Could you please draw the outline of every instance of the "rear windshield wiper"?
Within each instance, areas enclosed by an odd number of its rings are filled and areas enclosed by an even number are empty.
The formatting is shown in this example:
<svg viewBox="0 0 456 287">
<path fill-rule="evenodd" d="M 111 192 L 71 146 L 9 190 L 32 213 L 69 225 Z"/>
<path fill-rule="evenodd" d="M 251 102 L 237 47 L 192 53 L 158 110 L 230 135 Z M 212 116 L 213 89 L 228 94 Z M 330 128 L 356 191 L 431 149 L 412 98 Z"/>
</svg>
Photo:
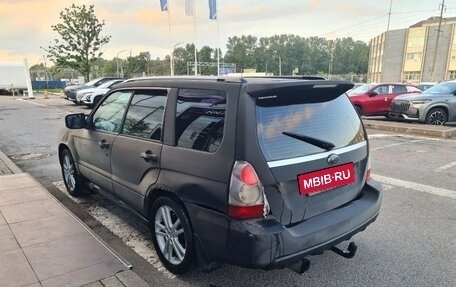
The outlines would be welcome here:
<svg viewBox="0 0 456 287">
<path fill-rule="evenodd" d="M 328 151 L 333 149 L 335 146 L 333 143 L 322 140 L 307 136 L 290 132 L 282 132 L 282 134 L 286 135 L 293 138 L 303 141 L 310 144 L 326 150 Z"/>
</svg>

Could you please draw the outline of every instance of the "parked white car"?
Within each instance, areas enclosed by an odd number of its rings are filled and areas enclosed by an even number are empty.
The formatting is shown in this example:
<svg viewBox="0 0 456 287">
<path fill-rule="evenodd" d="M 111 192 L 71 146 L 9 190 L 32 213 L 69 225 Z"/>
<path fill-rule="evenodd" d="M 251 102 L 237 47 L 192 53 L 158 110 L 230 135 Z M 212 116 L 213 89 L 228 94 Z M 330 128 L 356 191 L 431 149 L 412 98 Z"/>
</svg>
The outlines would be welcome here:
<svg viewBox="0 0 456 287">
<path fill-rule="evenodd" d="M 124 81 L 124 79 L 114 79 L 116 80 L 111 80 L 97 87 L 90 88 L 81 90 L 76 93 L 76 102 L 85 104 L 89 107 L 91 108 L 96 104 L 92 99 L 92 95 L 95 94 L 100 96 L 99 99 L 107 92 L 116 85 Z"/>
</svg>

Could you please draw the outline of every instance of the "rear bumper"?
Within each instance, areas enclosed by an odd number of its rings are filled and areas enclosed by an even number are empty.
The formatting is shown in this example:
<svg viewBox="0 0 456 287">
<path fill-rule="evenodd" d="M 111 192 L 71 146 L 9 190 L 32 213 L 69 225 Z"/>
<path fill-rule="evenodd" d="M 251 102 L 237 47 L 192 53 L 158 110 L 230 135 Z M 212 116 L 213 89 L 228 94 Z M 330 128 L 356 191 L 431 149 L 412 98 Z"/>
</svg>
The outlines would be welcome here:
<svg viewBox="0 0 456 287">
<path fill-rule="evenodd" d="M 192 222 L 199 222 L 193 226 L 195 234 L 195 239 L 200 246 L 202 254 L 208 261 L 214 261 L 252 268 L 272 269 L 283 267 L 303 259 L 307 256 L 320 253 L 343 241 L 347 240 L 357 233 L 363 230 L 376 219 L 379 212 L 382 198 L 382 192 L 380 186 L 374 182 L 365 185 L 359 198 L 343 206 L 307 220 L 292 227 L 286 227 L 272 217 L 260 219 L 240 221 L 229 218 L 225 215 L 196 205 L 186 204 Z"/>
</svg>

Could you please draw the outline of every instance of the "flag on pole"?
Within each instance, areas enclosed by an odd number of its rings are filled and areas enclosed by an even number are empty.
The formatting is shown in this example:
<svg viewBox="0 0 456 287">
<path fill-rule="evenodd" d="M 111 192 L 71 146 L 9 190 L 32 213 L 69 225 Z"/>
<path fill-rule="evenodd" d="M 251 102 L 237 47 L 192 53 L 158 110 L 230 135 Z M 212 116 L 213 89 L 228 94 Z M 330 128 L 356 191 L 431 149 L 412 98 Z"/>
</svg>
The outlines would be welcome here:
<svg viewBox="0 0 456 287">
<path fill-rule="evenodd" d="M 217 0 L 208 0 L 209 6 L 209 19 L 212 20 L 217 20 Z"/>
<path fill-rule="evenodd" d="M 186 0 L 185 3 L 185 12 L 186 16 L 194 16 L 194 5 L 193 0 Z"/>
<path fill-rule="evenodd" d="M 168 11 L 168 0 L 160 0 L 161 11 Z"/>
</svg>

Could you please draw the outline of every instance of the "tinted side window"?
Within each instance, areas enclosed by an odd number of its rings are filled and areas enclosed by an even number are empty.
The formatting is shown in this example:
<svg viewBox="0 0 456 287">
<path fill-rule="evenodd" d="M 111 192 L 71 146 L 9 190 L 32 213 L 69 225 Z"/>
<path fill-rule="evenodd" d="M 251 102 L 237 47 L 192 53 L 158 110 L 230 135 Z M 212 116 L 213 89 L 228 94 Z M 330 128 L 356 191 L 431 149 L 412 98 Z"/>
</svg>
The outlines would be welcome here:
<svg viewBox="0 0 456 287">
<path fill-rule="evenodd" d="M 167 96 L 167 90 L 151 90 L 149 91 L 137 91 L 134 95 L 129 107 L 126 117 L 123 129 L 123 133 L 126 134 L 144 138 L 159 140 L 161 139 L 162 127 L 164 112 Z"/>
<path fill-rule="evenodd" d="M 107 98 L 103 102 L 94 113 L 92 117 L 93 126 L 95 130 L 99 131 L 103 131 L 115 133 L 119 133 L 120 131 L 122 120 L 124 115 L 131 95 L 131 91 L 120 91 L 112 94 Z"/>
<path fill-rule="evenodd" d="M 393 85 L 392 93 L 405 93 L 409 92 L 407 91 L 407 87 L 405 86 L 397 85 Z"/>
<path fill-rule="evenodd" d="M 389 86 L 381 86 L 377 87 L 374 91 L 378 94 L 380 95 L 383 94 L 388 94 L 389 92 L 388 90 Z"/>
<path fill-rule="evenodd" d="M 225 117 L 226 101 L 226 96 L 225 92 L 212 90 L 190 89 L 180 89 L 178 95 L 176 114 L 176 146 L 210 152 L 215 152 L 221 144 L 223 138 Z"/>
</svg>

